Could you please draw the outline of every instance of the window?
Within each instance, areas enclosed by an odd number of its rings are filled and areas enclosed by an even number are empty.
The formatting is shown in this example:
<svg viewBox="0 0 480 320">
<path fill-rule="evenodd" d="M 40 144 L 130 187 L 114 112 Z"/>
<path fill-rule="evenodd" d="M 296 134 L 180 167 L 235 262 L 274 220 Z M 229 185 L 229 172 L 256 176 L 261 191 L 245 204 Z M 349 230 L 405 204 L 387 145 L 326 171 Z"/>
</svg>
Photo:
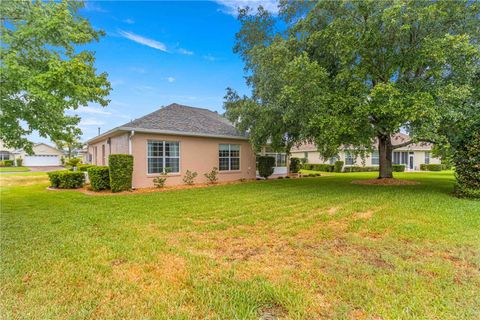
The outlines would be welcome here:
<svg viewBox="0 0 480 320">
<path fill-rule="evenodd" d="M 371 155 L 371 161 L 372 165 L 379 165 L 379 152 L 378 150 L 374 150 Z"/>
<path fill-rule="evenodd" d="M 354 165 L 355 163 L 355 158 L 356 158 L 354 154 L 350 151 L 345 151 L 345 165 Z"/>
<path fill-rule="evenodd" d="M 148 141 L 147 152 L 147 164 L 148 174 L 153 174 L 165 172 L 178 173 L 179 171 L 179 142 L 165 141 Z"/>
<path fill-rule="evenodd" d="M 1 161 L 6 160 L 10 160 L 10 152 L 6 151 L 0 151 L 0 159 Z"/>
<path fill-rule="evenodd" d="M 339 159 L 339 157 L 337 154 L 336 156 L 329 158 L 329 163 L 330 165 L 334 165 L 336 161 L 340 160 Z"/>
<path fill-rule="evenodd" d="M 219 144 L 219 171 L 225 171 L 240 170 L 240 145 L 236 144 Z"/>
<path fill-rule="evenodd" d="M 287 157 L 286 153 L 267 152 L 265 155 L 266 156 L 275 158 L 275 162 L 274 167 L 286 167 L 287 165 Z"/>
<path fill-rule="evenodd" d="M 105 146 L 106 145 L 102 144 L 102 165 L 105 166 Z"/>
<path fill-rule="evenodd" d="M 425 164 L 430 164 L 430 152 L 425 152 Z"/>
<path fill-rule="evenodd" d="M 408 152 L 393 152 L 393 164 L 403 164 L 407 165 L 408 163 Z"/>
</svg>

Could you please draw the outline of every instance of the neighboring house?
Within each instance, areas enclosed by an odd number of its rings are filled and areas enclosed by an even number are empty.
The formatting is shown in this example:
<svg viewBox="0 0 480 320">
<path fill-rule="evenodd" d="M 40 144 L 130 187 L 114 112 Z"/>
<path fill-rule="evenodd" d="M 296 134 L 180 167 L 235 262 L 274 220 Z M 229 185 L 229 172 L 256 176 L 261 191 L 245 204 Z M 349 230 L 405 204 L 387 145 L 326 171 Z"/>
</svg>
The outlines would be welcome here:
<svg viewBox="0 0 480 320">
<path fill-rule="evenodd" d="M 342 147 L 336 157 L 325 160 L 321 157 L 314 143 L 307 143 L 294 147 L 291 151 L 291 157 L 306 159 L 307 163 L 318 164 L 326 163 L 333 164 L 338 160 L 344 161 L 345 166 L 379 166 L 379 156 L 376 143 L 375 142 L 373 152 L 363 159 L 359 156 L 355 157 L 354 153 L 347 147 Z M 392 156 L 393 164 L 404 164 L 407 171 L 415 171 L 420 170 L 420 164 L 440 164 L 441 160 L 432 156 L 431 152 L 433 147 L 432 143 L 413 143 L 408 146 L 399 148 L 394 150 Z M 407 134 L 399 133 L 392 137 L 392 144 L 394 145 L 406 142 L 411 139 Z"/>
<path fill-rule="evenodd" d="M 108 155 L 113 154 L 130 154 L 134 157 L 133 180 L 133 188 L 153 187 L 153 179 L 165 170 L 169 171 L 166 185 L 174 185 L 183 184 L 183 176 L 187 170 L 197 172 L 196 184 L 208 181 L 203 174 L 210 172 L 214 167 L 218 168 L 218 178 L 220 182 L 231 181 L 256 178 L 256 156 L 249 142 L 246 134 L 240 132 L 224 117 L 215 112 L 209 110 L 181 105 L 174 103 L 135 120 L 115 128 L 87 141 L 88 149 L 88 162 L 97 165 L 108 165 Z M 285 170 L 276 168 L 277 172 L 286 170 L 286 162 Z M 279 165 L 284 165 L 280 160 Z"/>
<path fill-rule="evenodd" d="M 0 160 L 15 160 L 19 158 L 23 159 L 23 166 L 57 166 L 61 165 L 61 157 L 64 156 L 64 152 L 56 148 L 44 143 L 40 143 L 34 144 L 33 149 L 34 154 L 28 155 L 23 149 L 18 149 L 6 148 L 0 140 Z M 13 163 L 16 165 L 16 162 Z"/>
</svg>

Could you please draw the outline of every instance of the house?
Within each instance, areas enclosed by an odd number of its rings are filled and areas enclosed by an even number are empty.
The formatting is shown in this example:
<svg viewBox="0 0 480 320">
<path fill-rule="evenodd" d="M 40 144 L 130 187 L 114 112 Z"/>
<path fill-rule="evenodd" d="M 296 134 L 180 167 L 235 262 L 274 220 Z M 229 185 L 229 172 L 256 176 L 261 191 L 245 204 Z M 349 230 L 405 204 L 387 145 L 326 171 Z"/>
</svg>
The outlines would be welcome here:
<svg viewBox="0 0 480 320">
<path fill-rule="evenodd" d="M 64 155 L 64 152 L 56 148 L 44 143 L 38 143 L 33 145 L 33 154 L 29 155 L 22 149 L 17 149 L 7 148 L 0 140 L 0 160 L 14 160 L 14 165 L 17 165 L 15 160 L 20 158 L 23 159 L 23 166 L 61 166 L 61 159 Z"/>
<path fill-rule="evenodd" d="M 343 146 L 337 156 L 326 160 L 321 157 L 314 143 L 304 143 L 291 149 L 291 157 L 306 159 L 306 163 L 319 164 L 333 164 L 338 160 L 344 161 L 345 166 L 379 166 L 379 155 L 377 147 L 377 143 L 374 142 L 373 151 L 363 159 L 359 156 L 356 157 L 350 148 Z M 407 171 L 415 171 L 420 170 L 420 164 L 441 164 L 441 159 L 432 156 L 432 151 L 433 145 L 430 143 L 412 143 L 412 144 L 394 150 L 392 156 L 393 164 L 404 164 Z M 411 140 L 408 135 L 402 133 L 398 133 L 392 137 L 392 144 L 395 145 Z"/>
<path fill-rule="evenodd" d="M 256 178 L 256 155 L 249 142 L 246 134 L 238 131 L 233 124 L 220 114 L 206 109 L 191 107 L 174 103 L 155 111 L 140 118 L 110 130 L 87 141 L 88 151 L 88 162 L 97 165 L 108 165 L 108 155 L 113 154 L 131 154 L 134 158 L 132 183 L 134 188 L 153 187 L 153 179 L 164 171 L 168 171 L 167 185 L 176 185 L 183 184 L 183 177 L 187 170 L 198 172 L 196 183 L 208 182 L 204 174 L 210 172 L 214 167 L 218 168 L 218 180 L 222 182 Z M 286 171 L 286 162 L 281 159 L 277 163 L 285 168 L 276 168 L 277 172 Z"/>
</svg>

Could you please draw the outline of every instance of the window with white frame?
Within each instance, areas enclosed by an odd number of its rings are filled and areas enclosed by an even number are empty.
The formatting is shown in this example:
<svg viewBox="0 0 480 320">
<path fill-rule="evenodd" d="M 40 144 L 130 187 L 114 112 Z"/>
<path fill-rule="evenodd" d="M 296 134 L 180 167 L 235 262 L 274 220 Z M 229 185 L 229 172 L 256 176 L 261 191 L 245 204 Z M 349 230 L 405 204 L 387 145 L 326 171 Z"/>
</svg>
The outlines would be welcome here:
<svg viewBox="0 0 480 320">
<path fill-rule="evenodd" d="M 0 151 L 0 159 L 1 161 L 6 160 L 10 160 L 10 152 L 6 151 Z"/>
<path fill-rule="evenodd" d="M 147 164 L 148 174 L 153 174 L 166 172 L 175 173 L 179 173 L 179 142 L 171 141 L 148 141 L 147 152 Z"/>
<path fill-rule="evenodd" d="M 278 153 L 272 152 L 268 152 L 264 154 L 269 157 L 273 157 L 275 160 L 274 168 L 275 167 L 286 167 L 287 165 L 287 157 L 286 153 Z"/>
<path fill-rule="evenodd" d="M 356 158 L 353 152 L 349 151 L 345 151 L 345 165 L 354 165 L 355 163 Z"/>
<path fill-rule="evenodd" d="M 430 164 L 430 152 L 425 152 L 425 164 Z"/>
<path fill-rule="evenodd" d="M 379 165 L 379 151 L 377 150 L 373 150 L 375 151 L 372 151 L 371 157 L 371 161 L 372 165 Z"/>
<path fill-rule="evenodd" d="M 240 170 L 240 144 L 219 144 L 219 171 L 227 171 Z"/>
<path fill-rule="evenodd" d="M 404 152 L 397 151 L 393 152 L 393 164 L 402 164 L 407 165 L 408 163 L 408 152 Z"/>
</svg>

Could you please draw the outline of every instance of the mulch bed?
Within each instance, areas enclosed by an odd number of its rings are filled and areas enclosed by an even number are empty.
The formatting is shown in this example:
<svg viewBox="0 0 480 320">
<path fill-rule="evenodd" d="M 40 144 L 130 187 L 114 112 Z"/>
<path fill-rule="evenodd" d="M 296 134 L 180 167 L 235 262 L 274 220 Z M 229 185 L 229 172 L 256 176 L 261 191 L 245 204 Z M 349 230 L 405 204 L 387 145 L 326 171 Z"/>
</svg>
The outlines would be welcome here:
<svg viewBox="0 0 480 320">
<path fill-rule="evenodd" d="M 420 183 L 418 181 L 406 180 L 390 178 L 385 178 L 383 179 L 374 179 L 354 180 L 352 182 L 353 184 L 370 185 L 415 185 Z"/>
</svg>

